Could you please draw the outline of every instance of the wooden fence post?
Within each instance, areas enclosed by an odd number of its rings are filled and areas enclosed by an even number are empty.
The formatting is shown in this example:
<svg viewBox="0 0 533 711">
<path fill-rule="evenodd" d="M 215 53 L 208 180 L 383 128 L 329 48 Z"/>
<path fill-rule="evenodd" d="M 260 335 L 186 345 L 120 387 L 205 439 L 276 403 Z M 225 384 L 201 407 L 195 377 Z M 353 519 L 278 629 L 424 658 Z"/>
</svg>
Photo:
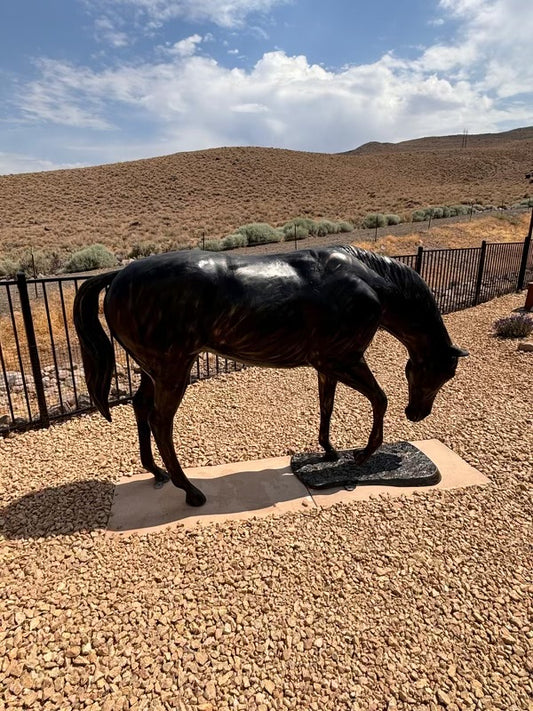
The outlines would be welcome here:
<svg viewBox="0 0 533 711">
<path fill-rule="evenodd" d="M 26 277 L 24 272 L 17 272 L 17 284 L 26 337 L 28 345 L 30 360 L 41 422 L 44 427 L 49 427 L 49 420 L 48 411 L 44 389 L 38 347 L 36 341 L 34 326 L 28 292 Z"/>
</svg>

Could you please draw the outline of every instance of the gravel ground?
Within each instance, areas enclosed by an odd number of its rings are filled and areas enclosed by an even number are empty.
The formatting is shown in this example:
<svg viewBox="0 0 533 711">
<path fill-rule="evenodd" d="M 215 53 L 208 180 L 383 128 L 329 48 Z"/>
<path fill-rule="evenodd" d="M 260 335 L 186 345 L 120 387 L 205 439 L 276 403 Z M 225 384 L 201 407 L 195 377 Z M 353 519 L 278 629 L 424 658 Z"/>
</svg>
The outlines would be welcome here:
<svg viewBox="0 0 533 711">
<path fill-rule="evenodd" d="M 231 710 L 262 711 L 273 709 L 376 711 L 383 709 L 531 709 L 533 557 L 531 547 L 533 444 L 531 393 L 532 354 L 516 351 L 516 342 L 492 339 L 489 324 L 523 303 L 523 296 L 512 295 L 445 318 L 453 338 L 472 353 L 461 362 L 457 377 L 440 393 L 433 416 L 417 426 L 404 420 L 403 348 L 383 333 L 379 336 L 368 357 L 390 399 L 385 440 L 438 438 L 489 477 L 491 485 L 447 492 L 423 491 L 412 498 L 380 499 L 264 519 L 230 523 L 185 532 L 181 529 L 118 539 L 103 536 L 115 481 L 121 474 L 139 472 L 131 407 L 114 408 L 112 426 L 95 414 L 0 441 L 1 495 L 7 505 L 2 514 L 0 644 L 0 708 L 121 710 L 126 709 Z M 279 455 L 316 448 L 319 403 L 312 371 L 249 370 L 191 386 L 177 419 L 182 463 L 189 466 Z M 370 408 L 360 396 L 341 387 L 332 425 L 333 439 L 340 448 L 362 444 L 370 424 Z"/>
</svg>

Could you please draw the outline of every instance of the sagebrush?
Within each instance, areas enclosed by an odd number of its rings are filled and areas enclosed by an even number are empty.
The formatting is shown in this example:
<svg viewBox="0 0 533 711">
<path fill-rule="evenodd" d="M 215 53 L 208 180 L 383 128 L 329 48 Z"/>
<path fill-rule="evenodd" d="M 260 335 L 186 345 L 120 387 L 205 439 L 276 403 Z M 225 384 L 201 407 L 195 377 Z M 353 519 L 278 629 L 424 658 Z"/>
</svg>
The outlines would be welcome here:
<svg viewBox="0 0 533 711">
<path fill-rule="evenodd" d="M 65 265 L 64 270 L 69 273 L 89 271 L 94 269 L 111 267 L 116 266 L 117 262 L 116 256 L 104 246 L 100 244 L 94 244 L 73 253 Z"/>
<path fill-rule="evenodd" d="M 502 338 L 523 338 L 529 336 L 533 331 L 533 317 L 530 316 L 524 313 L 517 313 L 497 320 L 493 324 L 493 328 L 497 337 Z"/>
</svg>

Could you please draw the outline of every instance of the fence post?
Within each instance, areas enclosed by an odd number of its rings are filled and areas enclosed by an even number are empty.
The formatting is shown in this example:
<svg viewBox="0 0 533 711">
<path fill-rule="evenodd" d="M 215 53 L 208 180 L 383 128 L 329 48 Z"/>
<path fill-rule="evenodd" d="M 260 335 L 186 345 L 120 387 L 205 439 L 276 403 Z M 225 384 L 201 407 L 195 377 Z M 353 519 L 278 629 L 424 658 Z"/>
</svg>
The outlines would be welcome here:
<svg viewBox="0 0 533 711">
<path fill-rule="evenodd" d="M 516 292 L 521 291 L 524 286 L 525 275 L 533 230 L 533 209 L 532 209 L 529 228 L 527 237 L 525 238 L 520 267 L 517 281 L 517 285 Z"/>
<path fill-rule="evenodd" d="M 17 272 L 17 286 L 19 294 L 20 302 L 28 348 L 38 405 L 41 423 L 46 427 L 49 427 L 49 418 L 42 377 L 40 360 L 39 356 L 29 298 L 26 278 L 24 272 Z"/>
<path fill-rule="evenodd" d="M 487 243 L 484 239 L 481 244 L 481 248 L 476 281 L 475 291 L 474 296 L 473 305 L 478 305 L 481 292 L 482 283 L 485 261 L 486 255 Z"/>
<path fill-rule="evenodd" d="M 422 263 L 423 257 L 423 247 L 421 244 L 418 248 L 416 257 L 415 266 L 415 271 L 419 274 L 421 274 Z"/>
</svg>

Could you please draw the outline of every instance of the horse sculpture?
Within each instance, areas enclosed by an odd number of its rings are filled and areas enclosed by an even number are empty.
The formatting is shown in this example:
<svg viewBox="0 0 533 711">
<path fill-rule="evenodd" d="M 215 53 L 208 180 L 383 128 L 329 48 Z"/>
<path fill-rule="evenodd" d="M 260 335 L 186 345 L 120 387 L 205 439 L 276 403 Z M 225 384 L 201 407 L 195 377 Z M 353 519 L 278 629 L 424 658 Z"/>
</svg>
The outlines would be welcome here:
<svg viewBox="0 0 533 711">
<path fill-rule="evenodd" d="M 109 286 L 104 302 L 105 317 L 111 334 L 141 367 L 141 384 L 133 399 L 143 466 L 154 475 L 156 487 L 168 480 L 168 474 L 154 463 L 151 447 L 152 433 L 173 484 L 186 492 L 186 504 L 200 507 L 207 499 L 186 477 L 179 463 L 172 440 L 173 419 L 187 387 L 191 368 L 199 352 L 207 351 L 251 365 L 284 368 L 311 366 L 317 370 L 320 407 L 319 441 L 328 460 L 337 458 L 329 433 L 336 386 L 339 381 L 363 394 L 372 404 L 373 424 L 366 447 L 353 455 L 360 464 L 381 446 L 387 399 L 365 361 L 364 354 L 379 326 L 388 331 L 409 350 L 406 372 L 410 395 L 405 415 L 415 423 L 430 414 L 437 392 L 455 373 L 459 357 L 469 353 L 452 344 L 430 289 L 415 271 L 398 262 L 360 249 L 349 246 L 298 251 L 274 256 L 233 256 L 196 250 L 158 255 L 135 262 L 120 270 L 90 278 L 81 285 L 74 304 L 74 322 L 79 337 L 88 390 L 95 405 L 104 417 L 111 421 L 108 399 L 114 364 L 114 350 L 98 318 L 99 291 Z"/>
</svg>

